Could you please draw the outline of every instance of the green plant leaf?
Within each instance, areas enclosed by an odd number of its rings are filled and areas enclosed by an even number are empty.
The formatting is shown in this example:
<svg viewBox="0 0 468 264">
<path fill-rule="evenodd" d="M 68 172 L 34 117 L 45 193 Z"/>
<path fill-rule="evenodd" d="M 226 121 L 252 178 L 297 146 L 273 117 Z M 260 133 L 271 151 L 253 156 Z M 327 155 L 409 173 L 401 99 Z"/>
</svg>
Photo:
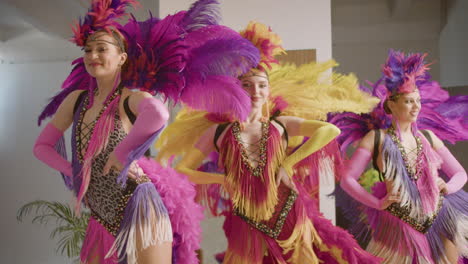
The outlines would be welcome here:
<svg viewBox="0 0 468 264">
<path fill-rule="evenodd" d="M 79 257 L 81 245 L 84 239 L 90 213 L 85 211 L 79 216 L 75 214 L 71 207 L 67 204 L 56 202 L 51 202 L 43 200 L 38 200 L 27 203 L 17 210 L 17 220 L 22 222 L 25 217 L 31 214 L 35 214 L 31 221 L 33 224 L 38 223 L 42 225 L 47 225 L 51 222 L 55 222 L 55 227 L 50 234 L 50 238 L 54 239 L 58 238 L 56 252 L 71 258 L 75 258 Z"/>
</svg>

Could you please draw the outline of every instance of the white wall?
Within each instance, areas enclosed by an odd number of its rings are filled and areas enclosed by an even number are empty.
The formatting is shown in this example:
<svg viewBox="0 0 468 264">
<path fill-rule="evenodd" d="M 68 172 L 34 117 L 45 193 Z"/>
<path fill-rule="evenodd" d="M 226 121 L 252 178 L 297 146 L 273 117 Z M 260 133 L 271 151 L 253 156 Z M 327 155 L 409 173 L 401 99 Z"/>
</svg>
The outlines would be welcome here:
<svg viewBox="0 0 468 264">
<path fill-rule="evenodd" d="M 274 32 L 278 33 L 282 38 L 285 49 L 317 49 L 317 57 L 318 61 L 326 60 L 331 58 L 331 7 L 330 0 L 291 0 L 287 1 L 279 0 L 220 0 L 221 4 L 223 21 L 222 24 L 239 31 L 245 27 L 249 21 L 254 20 L 264 23 L 270 26 Z M 194 0 L 160 0 L 160 14 L 164 15 L 187 9 Z"/>
<path fill-rule="evenodd" d="M 281 36 L 284 48 L 288 50 L 303 49 L 317 49 L 317 61 L 324 61 L 332 58 L 331 45 L 331 7 L 330 0 L 291 0 L 287 1 L 281 0 L 223 0 L 221 5 L 222 9 L 223 22 L 222 24 L 230 27 L 238 31 L 242 29 L 252 20 L 264 23 L 271 26 L 272 30 Z M 226 241 L 222 228 L 223 219 L 215 219 L 211 218 L 202 223 L 203 233 L 202 247 L 204 252 L 205 263 L 215 263 L 212 254 L 225 250 L 226 246 Z M 187 9 L 194 0 L 160 0 L 160 15 L 172 14 L 178 11 Z M 321 200 L 321 207 L 326 209 L 325 214 L 332 220 L 335 216 L 334 201 L 323 197 Z M 322 193 L 330 193 L 330 186 L 324 186 Z"/>
<path fill-rule="evenodd" d="M 440 55 L 441 73 L 440 78 L 442 86 L 468 86 L 468 15 L 468 1 L 464 0 L 450 0 L 448 6 L 447 21 L 440 35 Z"/>
<path fill-rule="evenodd" d="M 386 58 L 390 48 L 410 52 L 428 52 L 428 60 L 436 63 L 430 67 L 434 79 L 439 80 L 439 37 L 441 26 L 441 0 L 401 0 L 408 3 L 404 9 L 393 10 L 388 3 L 397 1 L 389 1 L 361 0 L 357 1 L 341 0 L 332 0 L 332 18 L 333 56 L 340 64 L 339 71 L 346 72 L 355 72 L 360 80 L 376 81 L 381 76 L 380 69 Z"/>
<path fill-rule="evenodd" d="M 67 202 L 70 198 L 70 193 L 66 191 L 58 173 L 36 160 L 32 154 L 32 148 L 35 140 L 41 129 L 36 125 L 37 116 L 48 97 L 58 90 L 62 81 L 71 69 L 69 63 L 59 62 L 54 63 L 20 64 L 13 65 L 7 64 L 0 65 L 0 118 L 0 164 L 2 172 L 2 189 L 0 196 L 2 217 L 0 219 L 0 225 L 2 237 L 0 247 L 1 263 L 12 263 L 27 264 L 31 263 L 54 264 L 70 263 L 70 261 L 63 257 L 57 256 L 54 251 L 56 243 L 48 238 L 51 228 L 45 228 L 39 225 L 31 225 L 29 216 L 23 223 L 16 222 L 16 213 L 18 208 L 28 202 L 38 199 Z"/>
</svg>

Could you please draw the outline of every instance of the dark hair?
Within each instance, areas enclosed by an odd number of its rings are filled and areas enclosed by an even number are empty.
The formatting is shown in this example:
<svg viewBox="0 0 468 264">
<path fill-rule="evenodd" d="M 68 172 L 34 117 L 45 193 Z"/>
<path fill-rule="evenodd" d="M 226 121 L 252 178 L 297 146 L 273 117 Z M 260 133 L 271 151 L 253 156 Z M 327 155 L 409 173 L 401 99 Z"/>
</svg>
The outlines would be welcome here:
<svg viewBox="0 0 468 264">
<path fill-rule="evenodd" d="M 112 35 L 117 42 L 117 46 L 120 48 L 121 52 L 126 52 L 128 48 L 128 45 L 126 40 L 122 33 L 120 31 L 112 29 L 111 31 Z"/>
<path fill-rule="evenodd" d="M 383 107 L 386 114 L 391 114 L 391 110 L 388 106 L 388 99 L 386 99 L 383 104 Z"/>
<path fill-rule="evenodd" d="M 396 102 L 400 97 L 403 93 L 397 93 L 390 95 L 384 102 L 383 107 L 386 114 L 392 114 L 391 110 L 388 105 L 388 101 Z"/>
</svg>

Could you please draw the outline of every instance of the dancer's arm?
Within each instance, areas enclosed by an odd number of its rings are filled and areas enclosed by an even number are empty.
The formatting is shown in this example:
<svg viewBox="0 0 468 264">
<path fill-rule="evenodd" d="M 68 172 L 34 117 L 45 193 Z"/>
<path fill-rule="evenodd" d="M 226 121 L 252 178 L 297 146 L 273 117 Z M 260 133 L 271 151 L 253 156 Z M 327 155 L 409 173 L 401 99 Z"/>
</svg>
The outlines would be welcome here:
<svg viewBox="0 0 468 264">
<path fill-rule="evenodd" d="M 322 148 L 339 135 L 340 131 L 337 127 L 329 123 L 320 121 L 308 120 L 300 118 L 288 116 L 285 116 L 276 118 L 285 126 L 289 136 L 305 136 L 309 138 L 302 146 L 284 160 L 282 165 L 286 172 L 291 176 L 293 173 L 293 166 L 308 156 Z"/>
<path fill-rule="evenodd" d="M 129 99 L 130 110 L 136 115 L 136 120 L 128 135 L 116 147 L 114 151 L 110 156 L 102 173 L 107 174 L 112 167 L 121 170 L 126 162 L 127 158 L 131 151 L 135 149 L 146 141 L 155 133 L 164 126 L 169 117 L 168 111 L 164 104 L 159 100 L 153 97 L 149 93 L 143 92 L 133 92 Z"/>
<path fill-rule="evenodd" d="M 224 175 L 215 173 L 203 172 L 197 170 L 208 155 L 215 150 L 213 143 L 213 139 L 215 134 L 216 126 L 213 126 L 205 132 L 202 136 L 198 141 L 195 146 L 191 151 L 186 154 L 176 167 L 177 171 L 178 171 L 188 176 L 190 181 L 196 184 L 214 184 L 212 183 L 223 184 L 224 182 Z"/>
<path fill-rule="evenodd" d="M 442 163 L 441 167 L 442 171 L 446 174 L 449 179 L 445 186 L 441 185 L 441 190 L 446 194 L 450 194 L 456 192 L 462 188 L 465 184 L 467 180 L 467 174 L 465 170 L 462 166 L 457 160 L 451 153 L 444 144 L 436 135 L 429 131 L 431 137 L 433 142 L 433 147 L 442 159 Z"/>
<path fill-rule="evenodd" d="M 51 122 L 46 125 L 36 140 L 33 150 L 35 157 L 43 162 L 53 169 L 57 170 L 70 177 L 72 176 L 72 167 L 70 162 L 62 157 L 56 150 L 55 146 L 57 142 L 63 135 L 64 131 L 69 128 L 73 121 L 73 109 L 79 94 L 83 91 L 76 91 L 69 94 L 64 100 L 57 110 Z"/>
<path fill-rule="evenodd" d="M 359 184 L 358 180 L 368 165 L 372 157 L 374 139 L 375 135 L 374 131 L 370 131 L 361 141 L 358 148 L 354 153 L 351 159 L 347 161 L 345 167 L 340 185 L 348 194 L 358 201 L 367 206 L 377 209 L 384 209 L 390 205 L 391 203 L 399 201 L 398 197 L 388 194 L 383 199 L 379 199 L 368 192 Z"/>
</svg>

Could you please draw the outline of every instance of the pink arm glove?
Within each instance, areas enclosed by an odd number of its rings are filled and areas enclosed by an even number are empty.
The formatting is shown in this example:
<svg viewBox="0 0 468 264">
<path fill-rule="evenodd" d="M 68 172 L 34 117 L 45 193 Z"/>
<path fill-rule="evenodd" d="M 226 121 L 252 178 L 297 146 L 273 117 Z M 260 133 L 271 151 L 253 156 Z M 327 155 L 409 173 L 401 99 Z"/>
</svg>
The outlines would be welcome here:
<svg viewBox="0 0 468 264">
<path fill-rule="evenodd" d="M 346 163 L 346 169 L 341 182 L 340 186 L 351 196 L 358 201 L 369 207 L 375 208 L 380 210 L 382 205 L 381 200 L 366 191 L 357 181 L 367 166 L 367 165 L 371 159 L 371 152 L 364 148 L 358 148 L 354 153 L 351 159 Z"/>
<path fill-rule="evenodd" d="M 459 190 L 463 187 L 467 180 L 467 173 L 461 165 L 445 146 L 444 146 L 437 150 L 437 152 L 441 157 L 443 162 L 442 167 L 443 172 L 450 178 L 446 185 L 447 191 L 447 195 L 453 193 Z"/>
<path fill-rule="evenodd" d="M 62 136 L 63 132 L 55 127 L 52 123 L 48 123 L 46 127 L 42 131 L 35 143 L 33 150 L 33 152 L 36 158 L 48 165 L 48 166 L 61 172 L 69 177 L 72 177 L 72 168 L 71 163 L 62 157 L 55 149 L 55 145 Z"/>
<path fill-rule="evenodd" d="M 118 145 L 115 149 L 115 153 L 117 158 L 122 164 L 126 164 L 127 158 L 130 152 L 142 144 L 166 123 L 169 117 L 169 113 L 163 103 L 154 98 L 144 98 L 139 103 L 137 107 L 138 115 L 133 127 L 128 135 Z"/>
</svg>

